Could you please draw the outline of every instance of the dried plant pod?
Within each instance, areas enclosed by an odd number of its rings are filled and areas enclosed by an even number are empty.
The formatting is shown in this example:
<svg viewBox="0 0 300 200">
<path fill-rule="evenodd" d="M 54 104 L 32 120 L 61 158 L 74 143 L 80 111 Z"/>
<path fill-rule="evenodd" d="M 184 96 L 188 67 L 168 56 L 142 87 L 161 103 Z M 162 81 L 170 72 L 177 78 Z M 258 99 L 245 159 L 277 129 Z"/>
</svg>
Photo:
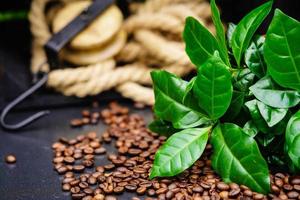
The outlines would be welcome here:
<svg viewBox="0 0 300 200">
<path fill-rule="evenodd" d="M 99 16 L 86 28 L 73 39 L 70 43 L 70 47 L 73 49 L 84 50 L 88 50 L 94 48 L 101 47 L 117 34 L 121 27 L 123 21 L 123 17 L 120 10 L 116 5 L 112 5 Z M 90 5 L 92 1 L 76 1 L 71 3 L 66 4 L 61 10 L 59 10 L 57 14 L 53 20 L 52 29 L 53 27 L 53 32 L 57 32 L 60 30 L 78 15 L 86 8 Z"/>
<path fill-rule="evenodd" d="M 127 35 L 125 31 L 121 31 L 110 41 L 104 46 L 95 49 L 89 50 L 72 50 L 68 48 L 62 50 L 61 54 L 61 58 L 66 61 L 67 61 L 76 65 L 87 65 L 92 64 L 106 60 L 113 57 L 118 54 L 121 49 L 122 49 L 126 42 L 126 35 Z"/>
</svg>

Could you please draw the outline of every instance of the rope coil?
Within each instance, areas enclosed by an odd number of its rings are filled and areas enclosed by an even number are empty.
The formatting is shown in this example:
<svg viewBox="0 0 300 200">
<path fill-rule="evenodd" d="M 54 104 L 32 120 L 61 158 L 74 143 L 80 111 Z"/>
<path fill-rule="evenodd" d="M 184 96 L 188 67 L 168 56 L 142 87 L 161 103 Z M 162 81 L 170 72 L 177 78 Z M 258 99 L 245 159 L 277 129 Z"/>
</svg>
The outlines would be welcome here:
<svg viewBox="0 0 300 200">
<path fill-rule="evenodd" d="M 47 82 L 47 86 L 69 96 L 85 97 L 89 95 L 95 95 L 107 90 L 114 88 L 123 95 L 123 96 L 148 105 L 153 105 L 154 101 L 154 97 L 152 89 L 143 85 L 151 86 L 150 72 L 158 67 L 171 72 L 179 76 L 183 76 L 189 73 L 193 67 L 184 51 L 184 47 L 181 36 L 184 26 L 184 19 L 188 16 L 194 16 L 206 25 L 211 11 L 203 8 L 207 6 L 207 2 L 199 1 L 196 3 L 192 0 L 149 0 L 144 3 L 140 3 L 133 14 L 124 22 L 123 28 L 127 33 L 132 35 L 118 55 L 110 59 L 90 65 L 73 68 L 59 69 L 50 71 L 49 66 L 45 64 L 41 70 L 45 72 L 49 72 L 49 78 Z M 52 35 L 49 25 L 49 18 L 45 12 L 46 5 L 56 0 L 33 0 L 31 6 L 29 17 L 31 25 L 31 31 L 34 37 L 32 48 L 31 70 L 33 74 L 40 70 L 36 67 L 46 59 L 46 57 L 43 46 Z M 63 5 L 77 0 L 59 0 Z M 126 64 L 122 66 L 116 66 L 120 62 Z"/>
</svg>

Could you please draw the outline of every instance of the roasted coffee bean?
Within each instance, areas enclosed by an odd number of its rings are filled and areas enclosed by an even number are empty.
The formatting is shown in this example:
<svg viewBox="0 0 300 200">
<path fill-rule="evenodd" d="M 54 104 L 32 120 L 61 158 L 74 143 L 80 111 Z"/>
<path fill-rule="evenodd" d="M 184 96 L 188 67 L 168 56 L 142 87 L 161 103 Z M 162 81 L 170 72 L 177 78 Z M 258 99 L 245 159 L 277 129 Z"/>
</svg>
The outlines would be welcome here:
<svg viewBox="0 0 300 200">
<path fill-rule="evenodd" d="M 300 191 L 300 185 L 295 185 L 293 186 L 295 190 Z"/>
<path fill-rule="evenodd" d="M 80 127 L 84 124 L 83 123 L 81 119 L 73 119 L 73 121 L 72 119 L 70 123 L 71 127 Z"/>
<path fill-rule="evenodd" d="M 283 186 L 284 190 L 289 191 L 291 191 L 293 188 L 294 187 L 288 184 L 284 184 Z"/>
<path fill-rule="evenodd" d="M 287 193 L 287 196 L 292 199 L 298 198 L 299 194 L 299 193 L 295 191 L 291 191 Z"/>
<path fill-rule="evenodd" d="M 71 188 L 70 184 L 67 183 L 62 185 L 62 190 L 65 191 L 69 191 Z"/>
<path fill-rule="evenodd" d="M 164 193 L 166 193 L 168 189 L 166 188 L 158 188 L 160 189 L 156 190 L 156 194 L 158 195 Z"/>
<path fill-rule="evenodd" d="M 193 187 L 192 190 L 193 192 L 200 193 L 201 193 L 205 190 L 200 186 L 195 186 L 197 187 Z"/>
<path fill-rule="evenodd" d="M 93 197 L 91 196 L 86 196 L 81 199 L 83 200 L 93 200 Z"/>
<path fill-rule="evenodd" d="M 94 151 L 94 153 L 98 155 L 106 153 L 106 149 L 103 147 L 98 147 L 100 148 L 96 148 Z"/>
<path fill-rule="evenodd" d="M 147 196 L 152 196 L 156 195 L 156 193 L 154 189 L 148 189 L 147 194 L 149 195 Z"/>
<path fill-rule="evenodd" d="M 86 168 L 82 165 L 74 165 L 73 168 L 74 171 L 77 172 L 81 172 Z"/>
<path fill-rule="evenodd" d="M 84 189 L 89 187 L 89 184 L 86 182 L 80 182 L 79 185 L 80 188 Z"/>
<path fill-rule="evenodd" d="M 88 178 L 88 183 L 92 185 L 96 184 L 97 183 L 97 179 L 94 177 L 92 176 Z"/>
<path fill-rule="evenodd" d="M 223 182 L 219 182 L 217 185 L 217 188 L 222 191 L 225 190 L 229 190 L 230 188 L 230 186 Z"/>
<path fill-rule="evenodd" d="M 92 160 L 83 160 L 82 163 L 85 167 L 92 167 L 94 165 L 94 161 Z"/>
<path fill-rule="evenodd" d="M 140 195 L 146 194 L 145 193 L 147 189 L 146 187 L 140 187 L 138 188 L 137 188 L 136 192 Z"/>
<path fill-rule="evenodd" d="M 137 187 L 137 186 L 133 184 L 129 184 L 125 186 L 125 189 L 132 192 L 132 191 L 136 191 Z"/>
<path fill-rule="evenodd" d="M 117 200 L 117 198 L 113 196 L 107 196 L 106 195 L 105 200 Z"/>
<path fill-rule="evenodd" d="M 94 153 L 94 149 L 90 147 L 85 147 L 87 148 L 84 148 L 83 152 L 86 154 L 90 154 Z"/>
<path fill-rule="evenodd" d="M 229 191 L 229 197 L 235 197 L 240 193 L 240 189 L 238 188 L 236 188 Z"/>
<path fill-rule="evenodd" d="M 83 199 L 82 198 L 86 195 L 83 193 L 73 193 L 72 195 L 72 199 L 77 200 Z"/>
<path fill-rule="evenodd" d="M 73 164 L 75 160 L 73 157 L 65 157 L 64 160 L 64 162 L 69 164 Z"/>
<path fill-rule="evenodd" d="M 243 192 L 245 196 L 249 196 L 249 197 L 253 196 L 253 192 L 251 190 L 247 189 Z"/>
<path fill-rule="evenodd" d="M 296 185 L 300 185 L 300 177 L 293 177 L 291 180 L 291 184 Z"/>
<path fill-rule="evenodd" d="M 80 191 L 80 188 L 77 186 L 73 187 L 71 187 L 70 192 L 74 194 L 77 193 L 81 192 Z"/>
<path fill-rule="evenodd" d="M 89 110 L 82 110 L 81 115 L 82 113 L 82 117 L 90 117 L 91 114 Z"/>
<path fill-rule="evenodd" d="M 124 187 L 122 186 L 118 186 L 113 189 L 114 193 L 117 193 L 118 194 L 123 192 L 124 191 Z"/>
<path fill-rule="evenodd" d="M 97 200 L 104 200 L 105 198 L 106 197 L 102 194 L 98 194 L 94 196 L 94 199 Z"/>
<path fill-rule="evenodd" d="M 83 192 L 86 194 L 90 195 L 94 193 L 93 189 L 89 188 L 84 188 Z"/>
<path fill-rule="evenodd" d="M 223 199 L 228 199 L 229 193 L 228 191 L 223 191 L 219 193 L 219 196 Z"/>
<path fill-rule="evenodd" d="M 116 167 L 115 166 L 114 164 L 107 164 L 109 165 L 105 165 L 104 167 L 106 170 L 110 170 Z"/>
<path fill-rule="evenodd" d="M 10 154 L 10 155 L 5 156 L 5 162 L 9 164 L 17 163 L 16 162 L 16 157 L 14 155 Z"/>
</svg>

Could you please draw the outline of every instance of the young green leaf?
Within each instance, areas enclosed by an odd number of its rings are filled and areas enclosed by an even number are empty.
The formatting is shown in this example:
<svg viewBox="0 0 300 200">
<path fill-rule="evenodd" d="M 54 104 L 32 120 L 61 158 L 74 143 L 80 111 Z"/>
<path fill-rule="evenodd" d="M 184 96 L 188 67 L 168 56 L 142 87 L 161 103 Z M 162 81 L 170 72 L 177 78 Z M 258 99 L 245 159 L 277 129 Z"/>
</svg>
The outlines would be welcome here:
<svg viewBox="0 0 300 200">
<path fill-rule="evenodd" d="M 195 19 L 191 17 L 186 18 L 186 22 L 183 34 L 183 38 L 185 42 L 186 46 L 186 52 L 188 55 L 193 64 L 195 64 L 199 69 L 203 63 L 209 58 L 213 57 L 214 52 L 219 48 L 216 40 L 212 34 L 202 25 Z"/>
<path fill-rule="evenodd" d="M 269 73 L 272 77 L 279 85 L 290 88 L 300 91 L 300 36 L 300 23 L 296 20 L 284 14 L 280 10 L 276 9 L 273 19 L 269 28 L 267 32 L 264 51 Z"/>
<path fill-rule="evenodd" d="M 244 52 L 249 45 L 252 38 L 252 37 L 260 25 L 269 13 L 271 10 L 273 1 L 270 1 L 266 3 L 255 9 L 248 14 L 240 21 L 235 30 L 232 36 L 232 40 L 231 43 L 234 56 L 238 65 L 239 67 L 241 63 L 241 59 Z"/>
<path fill-rule="evenodd" d="M 233 87 L 238 90 L 240 91 L 247 92 L 249 88 L 253 83 L 254 77 L 255 79 L 255 74 L 251 72 L 248 68 L 243 68 L 245 69 L 239 69 L 235 71 L 234 72 L 232 75 L 233 83 Z"/>
<path fill-rule="evenodd" d="M 233 32 L 235 31 L 236 25 L 232 23 L 229 23 L 228 26 L 227 33 L 226 34 L 228 45 L 231 49 L 232 46 L 231 44 L 232 36 Z"/>
<path fill-rule="evenodd" d="M 182 131 L 176 133 L 169 138 L 156 153 L 153 166 L 150 175 L 150 179 L 157 177 L 167 176 L 167 177 L 176 175 L 187 169 L 189 167 L 201 156 L 205 148 L 208 139 L 208 135 L 211 127 L 207 127 L 205 128 L 196 128 L 186 129 Z"/>
<path fill-rule="evenodd" d="M 198 102 L 199 106 L 207 113 L 210 119 L 217 119 L 223 115 L 229 107 L 231 100 L 233 91 L 231 81 L 231 75 L 226 66 L 220 58 L 215 54 L 215 56 L 207 60 L 198 71 L 198 75 L 194 84 L 193 91 L 196 95 Z"/>
<path fill-rule="evenodd" d="M 175 129 L 170 122 L 165 121 L 161 119 L 155 119 L 155 120 L 151 122 L 148 126 L 148 128 L 152 131 L 161 135 L 166 136 L 168 137 L 177 132 L 181 130 L 177 129 Z"/>
<path fill-rule="evenodd" d="M 259 37 L 255 37 L 249 47 L 246 49 L 245 54 L 245 62 L 249 69 L 259 78 L 261 78 L 266 75 L 266 64 L 264 60 L 263 53 L 265 38 L 262 36 L 257 36 Z"/>
<path fill-rule="evenodd" d="M 183 104 L 183 99 L 186 89 L 188 82 L 185 81 L 176 76 L 165 71 L 152 71 L 151 75 L 154 85 L 155 100 L 154 111 L 156 116 L 161 119 L 167 121 L 172 122 L 174 128 L 180 129 L 183 128 L 187 128 L 199 126 L 209 121 L 204 116 L 204 115 L 193 109 Z"/>
<path fill-rule="evenodd" d="M 221 57 L 224 62 L 227 66 L 231 66 L 230 62 L 229 61 L 228 52 L 225 37 L 225 32 L 224 27 L 221 20 L 219 10 L 215 2 L 215 0 L 211 0 L 210 2 L 212 13 L 212 19 L 214 24 L 216 28 L 216 38 L 219 46 L 220 54 Z"/>
<path fill-rule="evenodd" d="M 284 118 L 287 113 L 288 109 L 280 108 L 274 108 L 267 105 L 259 101 L 257 101 L 257 105 L 260 113 L 262 117 L 263 117 L 265 121 L 268 125 L 270 127 L 272 127 L 278 123 Z"/>
<path fill-rule="evenodd" d="M 261 116 L 257 103 L 258 102 L 255 98 L 254 100 L 249 101 L 245 103 L 245 105 L 249 110 L 252 120 L 254 124 L 261 132 L 266 133 L 269 131 L 269 128 L 263 117 Z"/>
<path fill-rule="evenodd" d="M 222 118 L 223 119 L 227 121 L 231 121 L 232 120 L 240 113 L 241 109 L 244 104 L 245 93 L 239 91 L 233 90 L 233 93 L 231 102 L 229 107 L 226 112 Z"/>
<path fill-rule="evenodd" d="M 286 141 L 285 142 L 285 146 L 287 153 L 293 164 L 294 165 L 299 169 L 300 169 L 300 125 L 300 111 L 298 111 L 291 117 L 286 128 L 286 133 L 285 137 Z"/>
<path fill-rule="evenodd" d="M 255 137 L 259 132 L 259 131 L 253 122 L 254 121 L 249 120 L 251 121 L 246 122 L 246 123 L 243 128 L 243 129 L 246 134 L 251 137 Z"/>
<path fill-rule="evenodd" d="M 270 183 L 268 167 L 266 162 L 262 156 L 256 143 L 253 138 L 244 133 L 243 129 L 234 124 L 228 124 L 218 125 L 213 131 L 211 138 L 211 142 L 214 150 L 212 157 L 212 165 L 215 170 L 221 175 L 222 179 L 226 182 L 234 182 L 245 185 L 249 187 L 255 191 L 266 194 L 270 191 Z"/>
<path fill-rule="evenodd" d="M 266 76 L 261 79 L 252 86 L 251 85 L 250 90 L 256 98 L 265 104 L 275 108 L 288 108 L 296 106 L 300 101 L 300 93 L 293 90 L 289 90 L 283 89 L 274 83 L 274 81 L 268 76 Z"/>
</svg>

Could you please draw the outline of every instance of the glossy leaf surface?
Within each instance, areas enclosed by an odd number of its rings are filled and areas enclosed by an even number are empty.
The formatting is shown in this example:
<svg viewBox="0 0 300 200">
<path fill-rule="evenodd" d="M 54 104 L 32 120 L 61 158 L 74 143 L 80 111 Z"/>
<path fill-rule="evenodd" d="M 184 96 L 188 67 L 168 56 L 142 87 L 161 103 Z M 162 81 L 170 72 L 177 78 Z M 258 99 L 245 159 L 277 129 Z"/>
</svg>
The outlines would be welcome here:
<svg viewBox="0 0 300 200">
<path fill-rule="evenodd" d="M 267 32 L 265 45 L 264 52 L 266 61 L 268 65 L 268 72 L 276 82 L 280 85 L 284 87 L 295 89 L 300 91 L 300 27 L 300 23 L 296 20 L 284 14 L 280 10 L 276 9 L 273 19 Z"/>
<path fill-rule="evenodd" d="M 196 80 L 194 84 L 193 90 L 198 100 L 199 107 L 203 109 L 206 112 L 210 119 L 216 119 L 224 115 L 230 104 L 232 96 L 232 90 L 233 92 L 231 81 L 231 75 L 226 66 L 218 56 L 214 56 L 216 57 L 211 58 L 198 70 L 198 74 Z"/>
<path fill-rule="evenodd" d="M 296 106 L 300 101 L 300 93 L 293 90 L 290 90 L 284 89 L 280 87 L 268 76 L 266 76 L 261 79 L 252 86 L 250 88 L 251 91 L 257 99 L 269 106 L 277 108 L 287 108 Z"/>
<path fill-rule="evenodd" d="M 201 24 L 195 19 L 191 17 L 187 17 L 183 35 L 183 36 L 186 46 L 186 52 L 188 55 L 193 64 L 194 64 L 199 68 L 200 68 L 202 64 L 212 57 L 215 51 L 219 49 L 218 43 L 217 42 L 213 35 Z"/>
<path fill-rule="evenodd" d="M 286 128 L 286 133 L 285 138 L 286 140 L 285 145 L 287 153 L 293 164 L 296 168 L 300 169 L 300 111 L 299 111 L 293 115 L 290 119 Z"/>
<path fill-rule="evenodd" d="M 221 175 L 222 179 L 226 182 L 233 182 L 245 185 L 249 187 L 253 190 L 262 193 L 267 194 L 270 190 L 270 183 L 268 167 L 266 162 L 262 156 L 256 143 L 253 138 L 244 133 L 243 129 L 234 124 L 228 124 L 218 125 L 213 131 L 211 141 L 214 149 L 212 157 L 212 165 L 215 170 Z"/>
<path fill-rule="evenodd" d="M 184 128 L 195 127 L 207 122 L 207 120 L 202 114 L 183 104 L 183 99 L 188 83 L 180 78 L 165 71 L 152 71 L 151 75 L 154 85 L 155 100 L 154 111 L 157 117 L 163 120 L 167 121 L 172 122 L 174 128 L 178 128 L 179 129 Z"/>
<path fill-rule="evenodd" d="M 174 176 L 180 173 L 192 165 L 202 154 L 205 148 L 206 144 L 208 140 L 208 135 L 211 127 L 204 128 L 196 128 L 186 129 L 182 131 L 178 132 L 173 135 L 162 145 L 160 149 L 156 152 L 153 166 L 150 174 L 150 178 L 165 176 L 169 177 L 170 176 Z"/>
<path fill-rule="evenodd" d="M 166 122 L 166 121 L 159 119 L 157 119 L 153 121 L 148 125 L 148 128 L 152 131 L 161 135 L 166 136 L 168 137 L 177 132 L 181 130 L 177 129 L 175 129 L 170 122 Z"/>
<path fill-rule="evenodd" d="M 238 24 L 232 36 L 232 40 L 231 43 L 234 56 L 238 65 L 239 67 L 241 63 L 241 59 L 244 52 L 249 45 L 254 34 L 263 21 L 269 13 L 271 11 L 272 5 L 272 1 L 270 1 L 258 7 L 245 16 Z"/>
<path fill-rule="evenodd" d="M 263 54 L 265 38 L 262 36 L 257 36 L 259 37 L 255 37 L 248 48 L 246 49 L 245 54 L 245 62 L 248 67 L 257 77 L 262 78 L 266 73 L 266 64 L 264 60 Z"/>
<path fill-rule="evenodd" d="M 220 13 L 218 8 L 215 2 L 215 0 L 211 0 L 210 2 L 212 13 L 212 19 L 214 24 L 216 28 L 216 38 L 219 45 L 220 56 L 226 65 L 229 66 L 231 65 L 229 61 L 228 52 L 225 37 L 225 32 L 223 24 L 220 17 Z"/>
</svg>

